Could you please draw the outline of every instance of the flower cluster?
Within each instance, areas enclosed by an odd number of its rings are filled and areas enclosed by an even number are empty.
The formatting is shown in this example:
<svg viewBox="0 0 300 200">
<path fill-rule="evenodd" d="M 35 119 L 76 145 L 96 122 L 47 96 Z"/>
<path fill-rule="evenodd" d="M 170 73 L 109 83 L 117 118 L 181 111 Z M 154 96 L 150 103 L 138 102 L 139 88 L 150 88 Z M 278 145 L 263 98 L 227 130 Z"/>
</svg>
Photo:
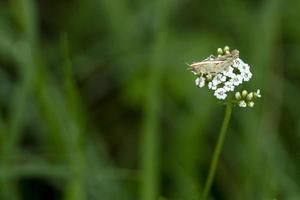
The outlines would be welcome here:
<svg viewBox="0 0 300 200">
<path fill-rule="evenodd" d="M 197 76 L 195 83 L 197 86 L 201 88 L 207 85 L 209 89 L 214 91 L 214 95 L 217 99 L 221 100 L 225 100 L 230 92 L 233 92 L 237 87 L 243 83 L 248 81 L 252 78 L 252 74 L 250 70 L 250 66 L 241 60 L 238 56 L 238 51 L 236 50 L 230 52 L 227 46 L 222 49 L 220 48 L 217 50 L 218 54 L 218 58 L 212 55 L 206 59 L 198 63 L 195 63 L 189 66 L 193 66 L 197 65 L 197 69 L 192 68 L 192 72 Z M 252 101 L 253 97 L 260 97 L 259 89 L 257 92 L 253 92 L 245 95 L 244 91 L 243 95 L 237 92 L 236 95 L 240 95 L 240 98 L 235 100 L 239 100 L 238 106 L 243 107 L 252 107 L 255 105 Z M 235 58 L 233 52 L 236 51 L 237 55 Z M 247 95 L 250 95 L 249 98 Z"/>
<path fill-rule="evenodd" d="M 257 98 L 261 98 L 260 90 L 259 89 L 255 92 L 250 92 L 249 94 L 247 90 L 243 90 L 242 92 L 236 92 L 235 95 L 236 103 L 237 103 L 239 107 L 252 107 L 254 106 L 254 102 L 253 100 Z"/>
</svg>

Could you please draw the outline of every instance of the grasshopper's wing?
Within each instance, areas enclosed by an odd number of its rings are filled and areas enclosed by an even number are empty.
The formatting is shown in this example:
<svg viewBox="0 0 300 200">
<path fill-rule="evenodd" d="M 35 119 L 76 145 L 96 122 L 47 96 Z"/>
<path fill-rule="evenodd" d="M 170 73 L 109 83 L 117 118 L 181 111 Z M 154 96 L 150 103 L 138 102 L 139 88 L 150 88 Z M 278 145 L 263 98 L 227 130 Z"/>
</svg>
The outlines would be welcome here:
<svg viewBox="0 0 300 200">
<path fill-rule="evenodd" d="M 207 66 L 207 65 L 220 63 L 219 59 L 218 61 L 217 58 L 217 57 L 213 55 L 210 55 L 210 56 L 203 60 L 199 62 L 195 62 L 189 65 L 189 66 L 193 67 L 202 66 Z"/>
<path fill-rule="evenodd" d="M 203 74 L 210 73 L 214 73 L 216 68 L 215 66 L 221 63 L 219 62 L 221 61 L 210 60 L 206 60 L 208 61 L 203 61 L 195 63 L 191 63 L 193 64 L 189 65 L 189 67 L 188 69 L 196 74 Z"/>
<path fill-rule="evenodd" d="M 230 57 L 226 57 L 228 58 L 224 60 L 219 63 L 215 66 L 216 70 L 216 71 L 220 72 L 224 70 L 226 68 L 232 65 L 234 60 L 237 58 Z"/>
</svg>

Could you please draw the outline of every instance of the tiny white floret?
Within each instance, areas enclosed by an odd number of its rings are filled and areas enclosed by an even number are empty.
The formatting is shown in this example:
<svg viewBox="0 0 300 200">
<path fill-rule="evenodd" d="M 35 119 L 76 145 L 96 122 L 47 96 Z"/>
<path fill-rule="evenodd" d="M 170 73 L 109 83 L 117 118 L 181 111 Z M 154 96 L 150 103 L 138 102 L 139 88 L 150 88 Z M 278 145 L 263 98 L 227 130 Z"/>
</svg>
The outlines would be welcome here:
<svg viewBox="0 0 300 200">
<path fill-rule="evenodd" d="M 261 98 L 260 89 L 257 89 L 256 93 L 255 91 L 255 96 L 259 98 Z"/>
<path fill-rule="evenodd" d="M 243 100 L 241 101 L 239 101 L 239 107 L 246 107 L 247 105 L 245 101 Z"/>
<path fill-rule="evenodd" d="M 209 82 L 208 84 L 208 88 L 212 90 L 216 90 L 217 89 L 217 85 L 214 85 L 213 82 Z"/>
<path fill-rule="evenodd" d="M 236 86 L 240 85 L 243 81 L 243 77 L 240 75 L 235 75 L 229 80 Z"/>
<path fill-rule="evenodd" d="M 234 72 L 234 68 L 231 66 L 230 66 L 221 73 L 225 74 L 223 75 L 229 77 L 230 78 L 234 76 L 235 75 Z"/>
<path fill-rule="evenodd" d="M 244 81 L 249 81 L 252 77 L 252 73 L 249 71 L 245 71 L 241 72 L 241 75 Z"/>
<path fill-rule="evenodd" d="M 227 91 L 234 91 L 234 87 L 235 88 L 233 84 L 231 83 L 233 82 L 228 81 L 227 83 L 226 81 L 223 88 Z"/>
<path fill-rule="evenodd" d="M 226 76 L 224 76 L 221 74 L 217 74 L 213 79 L 212 81 L 214 85 L 217 85 L 221 83 L 226 81 Z"/>
<path fill-rule="evenodd" d="M 250 71 L 250 66 L 247 64 L 241 64 L 243 65 L 239 65 L 238 68 L 240 72 L 249 71 Z"/>
<path fill-rule="evenodd" d="M 201 88 L 205 86 L 205 78 L 201 77 L 197 77 L 195 81 L 195 84 L 199 87 Z"/>
<path fill-rule="evenodd" d="M 218 88 L 214 93 L 214 94 L 217 98 L 218 99 L 222 99 L 222 100 L 226 98 L 227 97 L 226 90 L 222 88 Z"/>
</svg>

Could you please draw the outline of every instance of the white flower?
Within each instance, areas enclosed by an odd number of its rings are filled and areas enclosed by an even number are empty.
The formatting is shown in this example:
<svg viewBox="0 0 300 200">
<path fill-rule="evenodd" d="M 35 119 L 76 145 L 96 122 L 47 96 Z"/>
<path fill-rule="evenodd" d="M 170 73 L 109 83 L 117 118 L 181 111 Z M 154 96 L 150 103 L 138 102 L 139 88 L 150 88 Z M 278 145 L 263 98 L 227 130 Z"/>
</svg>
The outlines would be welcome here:
<svg viewBox="0 0 300 200">
<path fill-rule="evenodd" d="M 249 71 L 251 70 L 246 71 L 248 70 L 241 72 L 241 75 L 244 81 L 249 81 L 251 79 L 252 75 L 253 74 Z"/>
<path fill-rule="evenodd" d="M 245 65 L 245 63 L 239 58 L 238 58 L 234 60 L 233 63 L 233 67 L 238 68 L 243 65 Z"/>
<path fill-rule="evenodd" d="M 217 86 L 212 83 L 214 82 L 209 82 L 208 84 L 208 88 L 212 90 L 216 90 L 217 88 Z"/>
<path fill-rule="evenodd" d="M 260 89 L 257 89 L 257 90 L 254 94 L 256 97 L 261 98 Z"/>
<path fill-rule="evenodd" d="M 227 83 L 226 81 L 223 88 L 227 91 L 234 91 L 234 87 L 235 88 L 232 82 L 228 81 Z"/>
<path fill-rule="evenodd" d="M 250 71 L 250 66 L 249 65 L 244 63 L 244 64 L 238 66 L 238 68 L 241 73 L 246 71 Z"/>
<path fill-rule="evenodd" d="M 252 101 L 251 100 L 248 104 L 249 107 L 253 107 L 255 103 Z"/>
<path fill-rule="evenodd" d="M 252 75 L 252 73 L 250 71 L 250 66 L 242 61 L 242 60 L 238 58 L 233 61 L 233 65 L 232 66 L 236 68 L 240 71 L 240 75 L 241 75 L 244 81 L 249 81 L 251 79 Z"/>
<path fill-rule="evenodd" d="M 241 84 L 243 81 L 243 77 L 240 75 L 234 75 L 230 80 L 233 84 L 233 85 L 237 86 Z"/>
<path fill-rule="evenodd" d="M 226 81 L 226 76 L 224 76 L 221 74 L 217 74 L 213 79 L 212 81 L 214 85 L 217 85 L 221 83 Z"/>
<path fill-rule="evenodd" d="M 222 99 L 222 100 L 226 98 L 227 97 L 226 90 L 222 88 L 218 88 L 214 93 L 214 94 L 217 98 L 218 99 Z"/>
<path fill-rule="evenodd" d="M 216 86 L 221 83 L 219 80 L 213 79 L 212 82 L 213 85 Z"/>
<path fill-rule="evenodd" d="M 226 77 L 226 76 L 221 75 L 223 74 L 219 74 L 219 80 L 220 78 L 221 82 L 225 82 L 227 78 Z"/>
<path fill-rule="evenodd" d="M 239 107 L 246 107 L 247 105 L 245 101 L 243 100 L 241 101 L 239 101 Z"/>
<path fill-rule="evenodd" d="M 233 76 L 234 76 L 234 71 L 233 73 L 234 69 L 232 66 L 230 66 L 222 72 L 224 75 L 230 78 Z"/>
<path fill-rule="evenodd" d="M 199 87 L 201 88 L 205 86 L 205 78 L 201 77 L 197 77 L 196 81 L 195 79 L 195 84 Z"/>
</svg>

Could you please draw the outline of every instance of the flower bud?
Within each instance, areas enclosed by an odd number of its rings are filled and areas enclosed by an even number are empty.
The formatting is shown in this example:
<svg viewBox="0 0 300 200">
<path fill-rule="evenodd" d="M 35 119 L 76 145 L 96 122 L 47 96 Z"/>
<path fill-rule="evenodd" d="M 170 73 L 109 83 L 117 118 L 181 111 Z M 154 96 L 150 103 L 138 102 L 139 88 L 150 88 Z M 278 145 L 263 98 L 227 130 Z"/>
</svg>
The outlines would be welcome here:
<svg viewBox="0 0 300 200">
<path fill-rule="evenodd" d="M 246 97 L 248 93 L 247 90 L 243 90 L 242 93 L 242 97 L 245 98 Z"/>
<path fill-rule="evenodd" d="M 217 51 L 218 54 L 221 55 L 224 53 L 222 48 L 218 48 Z"/>
<path fill-rule="evenodd" d="M 252 101 L 251 100 L 248 104 L 249 107 L 253 107 L 254 106 L 254 102 Z"/>
<path fill-rule="evenodd" d="M 227 46 L 224 47 L 224 52 L 229 51 L 230 51 L 230 48 Z"/>
<path fill-rule="evenodd" d="M 253 92 L 252 92 L 248 94 L 246 98 L 248 101 L 251 101 L 253 98 L 254 97 Z"/>
<path fill-rule="evenodd" d="M 235 94 L 235 98 L 238 100 L 242 99 L 241 98 L 241 93 L 240 92 L 236 92 Z"/>
<path fill-rule="evenodd" d="M 209 82 L 212 78 L 212 75 L 211 74 L 207 74 L 206 77 L 206 78 Z"/>
</svg>

